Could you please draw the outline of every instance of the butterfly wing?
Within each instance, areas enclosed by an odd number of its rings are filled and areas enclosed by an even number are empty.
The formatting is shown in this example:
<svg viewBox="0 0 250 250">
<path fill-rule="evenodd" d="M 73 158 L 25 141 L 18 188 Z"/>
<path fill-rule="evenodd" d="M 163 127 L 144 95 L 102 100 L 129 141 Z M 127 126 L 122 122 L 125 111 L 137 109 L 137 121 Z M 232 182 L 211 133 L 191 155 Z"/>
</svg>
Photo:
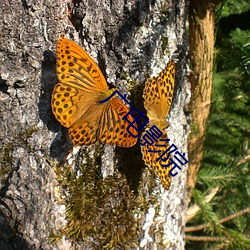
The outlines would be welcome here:
<svg viewBox="0 0 250 250">
<path fill-rule="evenodd" d="M 59 81 L 65 85 L 77 88 L 89 93 L 92 93 L 99 89 L 103 91 L 109 90 L 105 79 L 101 71 L 97 65 L 89 55 L 78 45 L 70 40 L 61 37 L 58 41 L 56 50 L 57 56 L 57 73 Z"/>
<path fill-rule="evenodd" d="M 59 82 L 55 87 L 52 96 L 52 111 L 59 122 L 64 126 L 68 128 L 81 118 L 84 114 L 93 104 L 98 102 L 98 98 L 101 93 L 108 90 L 106 81 L 100 69 L 84 50 L 79 46 L 73 42 L 64 38 L 60 38 L 57 44 L 57 73 Z"/>
<path fill-rule="evenodd" d="M 84 116 L 69 128 L 69 134 L 72 141 L 75 145 L 90 145 L 94 143 L 99 140 L 102 143 L 109 144 L 113 144 L 117 145 L 121 147 L 131 147 L 137 142 L 137 138 L 132 137 L 126 129 L 129 125 L 128 121 L 121 119 L 130 111 L 118 98 L 113 98 L 107 102 L 103 104 L 98 104 L 91 106 Z M 135 136 L 138 133 L 132 126 L 130 130 Z M 128 119 L 131 124 L 134 120 L 131 115 L 128 115 Z M 136 127 L 136 124 L 133 125 Z"/>
<path fill-rule="evenodd" d="M 137 143 L 137 138 L 135 138 L 126 130 L 128 129 L 133 135 L 137 135 L 138 133 L 135 128 L 137 128 L 136 123 L 130 113 L 127 117 L 128 121 L 125 119 L 121 119 L 130 111 L 120 100 L 116 98 L 112 98 L 112 99 L 105 109 L 105 112 L 103 112 L 100 122 L 99 138 L 102 143 L 111 144 L 115 144 L 121 147 L 130 147 Z M 134 125 L 129 128 L 130 124 Z"/>
<path fill-rule="evenodd" d="M 60 83 L 58 83 L 54 88 L 52 96 L 52 110 L 57 120 L 65 127 L 69 128 L 85 114 L 93 104 L 98 103 L 98 97 L 102 92 L 98 90 L 96 94 L 84 92 L 82 89 L 77 88 Z"/>
<path fill-rule="evenodd" d="M 161 150 L 161 152 L 149 152 L 152 151 L 159 151 L 159 149 L 163 148 L 164 146 L 165 150 L 169 147 L 169 145 L 168 141 L 165 141 L 168 139 L 166 134 L 162 134 L 161 140 L 162 138 L 164 141 L 161 141 L 156 144 L 148 145 L 141 146 L 142 158 L 144 162 L 149 168 L 153 168 L 156 173 L 159 177 L 164 188 L 168 190 L 170 186 L 171 181 L 171 177 L 169 173 L 169 172 L 171 168 L 169 167 L 163 167 L 161 164 L 167 165 L 171 162 L 168 160 L 164 163 L 161 158 L 158 162 L 157 160 L 163 153 L 165 151 Z M 162 146 L 160 148 L 156 146 L 158 144 Z M 142 135 L 142 138 L 146 133 L 145 131 Z"/>
<path fill-rule="evenodd" d="M 106 108 L 109 104 L 108 102 L 103 104 L 102 105 L 98 101 L 90 106 L 89 107 L 86 111 L 83 116 L 82 116 L 70 127 L 68 131 L 71 141 L 76 145 L 83 145 L 87 146 L 92 144 L 98 141 L 98 132 L 100 124 L 100 120 L 102 116 L 103 112 L 103 109 L 107 109 Z"/>
<path fill-rule="evenodd" d="M 160 73 L 158 77 L 151 78 L 146 81 L 144 90 L 143 94 L 144 102 L 144 106 L 147 111 L 147 115 L 150 120 L 157 120 L 166 119 L 171 105 L 174 88 L 175 68 L 174 62 L 170 61 L 167 65 L 165 69 Z"/>
</svg>

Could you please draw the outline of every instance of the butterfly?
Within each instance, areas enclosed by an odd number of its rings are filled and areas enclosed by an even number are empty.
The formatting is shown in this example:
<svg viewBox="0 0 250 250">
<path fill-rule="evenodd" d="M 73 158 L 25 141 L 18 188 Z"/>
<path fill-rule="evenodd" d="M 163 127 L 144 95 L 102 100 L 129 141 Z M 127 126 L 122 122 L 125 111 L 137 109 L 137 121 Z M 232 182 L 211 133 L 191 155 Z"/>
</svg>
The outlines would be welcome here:
<svg viewBox="0 0 250 250">
<path fill-rule="evenodd" d="M 138 141 L 127 130 L 129 123 L 134 121 L 133 117 L 129 114 L 127 117 L 128 121 L 121 119 L 130 111 L 122 101 L 114 97 L 103 103 L 99 102 L 108 98 L 116 89 L 108 89 L 107 83 L 100 69 L 90 56 L 82 48 L 72 41 L 65 38 L 60 38 L 57 43 L 56 51 L 57 57 L 56 71 L 57 69 L 58 82 L 54 88 L 51 101 L 52 111 L 57 119 L 64 127 L 68 128 L 68 132 L 71 140 L 75 145 L 91 145 L 98 141 L 107 144 L 113 144 L 122 147 L 131 147 Z M 129 131 L 134 135 L 137 134 L 134 127 L 130 127 Z"/>
<path fill-rule="evenodd" d="M 147 111 L 147 115 L 149 119 L 149 123 L 147 127 L 145 132 L 142 133 L 142 138 L 150 128 L 155 125 L 157 128 L 163 132 L 169 125 L 166 119 L 169 112 L 172 100 L 174 90 L 175 76 L 175 65 L 173 61 L 170 61 L 167 65 L 165 69 L 160 73 L 158 77 L 149 78 L 146 82 L 143 94 L 144 106 Z M 163 153 L 169 146 L 167 134 L 165 132 L 160 139 L 164 142 L 155 143 L 151 145 L 144 144 L 141 148 L 144 162 L 149 168 L 153 168 L 157 174 L 160 178 L 162 184 L 165 189 L 169 189 L 171 181 L 169 172 L 171 167 L 165 167 L 161 166 L 162 162 L 165 166 L 166 165 L 171 163 L 169 159 L 163 162 L 160 157 Z M 149 151 L 158 151 L 162 149 L 164 147 L 164 151 L 154 153 Z M 163 146 L 158 148 L 157 144 Z"/>
</svg>

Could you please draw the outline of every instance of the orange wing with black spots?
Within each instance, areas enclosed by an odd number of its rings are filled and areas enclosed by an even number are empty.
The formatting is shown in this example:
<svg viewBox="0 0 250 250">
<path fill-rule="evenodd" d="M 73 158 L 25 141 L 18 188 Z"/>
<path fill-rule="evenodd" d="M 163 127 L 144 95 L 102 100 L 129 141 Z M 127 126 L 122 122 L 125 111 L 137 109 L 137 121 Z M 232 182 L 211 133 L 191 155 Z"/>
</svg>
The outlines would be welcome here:
<svg viewBox="0 0 250 250">
<path fill-rule="evenodd" d="M 153 168 L 155 172 L 159 177 L 164 188 L 168 190 L 170 186 L 171 182 L 171 177 L 169 173 L 170 170 L 169 167 L 162 167 L 161 163 L 162 164 L 166 165 L 172 163 L 168 160 L 164 162 L 160 158 L 158 162 L 157 161 L 157 160 L 169 146 L 169 142 L 167 141 L 162 141 L 164 142 L 159 142 L 160 145 L 165 146 L 163 151 L 155 153 L 149 152 L 150 151 L 158 151 L 160 147 L 155 146 L 155 144 L 147 146 L 141 146 L 142 156 L 143 154 L 143 159 L 145 163 L 149 168 Z M 161 135 L 161 139 L 167 140 L 168 138 L 166 134 Z M 142 133 L 142 137 L 144 136 L 146 132 Z"/>
<path fill-rule="evenodd" d="M 171 106 L 174 89 L 175 69 L 174 61 L 170 61 L 164 70 L 160 72 L 159 76 L 151 78 L 146 81 L 144 90 L 143 94 L 144 102 L 144 106 L 147 111 L 147 115 L 150 121 L 151 126 L 154 122 L 159 126 L 167 126 L 166 118 L 169 112 Z"/>
<path fill-rule="evenodd" d="M 174 62 L 170 61 L 167 65 L 165 69 L 160 73 L 158 77 L 151 78 L 146 81 L 144 90 L 143 94 L 144 102 L 144 106 L 147 111 L 147 115 L 149 119 L 149 124 L 146 130 L 154 125 L 158 128 L 164 133 L 161 138 L 167 140 L 168 138 L 165 132 L 165 130 L 168 126 L 166 119 L 169 112 L 172 100 L 174 90 L 175 68 Z M 169 189 L 171 181 L 171 178 L 169 172 L 171 167 L 162 167 L 162 160 L 156 161 L 163 153 L 169 146 L 168 140 L 158 144 L 165 146 L 163 151 L 155 153 L 149 151 L 159 151 L 159 149 L 163 149 L 163 147 L 158 147 L 154 144 L 147 147 L 147 145 L 141 146 L 141 149 L 144 161 L 147 166 L 154 169 L 157 174 L 160 178 L 162 184 L 165 189 Z M 165 165 L 171 163 L 168 159 L 164 164 Z M 142 137 L 144 136 L 146 132 L 142 133 Z"/>
<path fill-rule="evenodd" d="M 118 99 L 113 97 L 105 103 L 99 103 L 115 91 L 115 89 L 109 90 L 105 79 L 101 71 L 94 61 L 90 57 L 82 48 L 73 42 L 64 38 L 58 40 L 56 52 L 57 54 L 57 73 L 59 82 L 55 87 L 52 96 L 52 110 L 57 120 L 64 126 L 68 128 L 69 135 L 72 141 L 76 145 L 90 145 L 98 141 L 109 144 L 114 144 L 123 147 L 131 147 L 138 141 L 126 131 L 129 124 L 126 120 L 122 120 L 122 116 L 130 110 Z M 133 121 L 133 119 L 130 115 L 130 120 Z"/>
</svg>

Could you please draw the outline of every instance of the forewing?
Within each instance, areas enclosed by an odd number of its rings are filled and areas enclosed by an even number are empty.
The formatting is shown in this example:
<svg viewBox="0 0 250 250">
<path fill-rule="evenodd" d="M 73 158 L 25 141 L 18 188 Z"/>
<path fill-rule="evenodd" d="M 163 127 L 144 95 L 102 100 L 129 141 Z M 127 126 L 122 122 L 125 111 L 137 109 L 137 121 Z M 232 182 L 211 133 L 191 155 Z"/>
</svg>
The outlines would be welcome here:
<svg viewBox="0 0 250 250">
<path fill-rule="evenodd" d="M 52 110 L 57 120 L 64 126 L 68 128 L 74 124 L 80 119 L 81 119 L 91 106 L 98 102 L 99 95 L 108 89 L 106 82 L 99 68 L 95 63 L 82 48 L 73 42 L 64 38 L 60 38 L 57 44 L 57 72 L 59 83 L 54 88 L 52 95 Z"/>
<path fill-rule="evenodd" d="M 147 111 L 147 114 L 150 120 L 153 119 L 165 119 L 168 115 L 172 100 L 174 88 L 175 68 L 174 62 L 170 61 L 167 65 L 165 69 L 160 73 L 158 77 L 151 78 L 146 81 L 144 90 L 143 94 L 144 102 L 144 106 Z"/>
<path fill-rule="evenodd" d="M 97 65 L 89 55 L 79 46 L 75 43 L 65 38 L 60 38 L 57 43 L 56 53 L 57 55 L 57 73 L 59 81 L 60 82 L 67 86 L 74 87 L 74 88 L 82 90 L 86 92 L 93 92 L 98 89 L 104 91 L 108 89 L 106 81 L 101 71 Z"/>
</svg>

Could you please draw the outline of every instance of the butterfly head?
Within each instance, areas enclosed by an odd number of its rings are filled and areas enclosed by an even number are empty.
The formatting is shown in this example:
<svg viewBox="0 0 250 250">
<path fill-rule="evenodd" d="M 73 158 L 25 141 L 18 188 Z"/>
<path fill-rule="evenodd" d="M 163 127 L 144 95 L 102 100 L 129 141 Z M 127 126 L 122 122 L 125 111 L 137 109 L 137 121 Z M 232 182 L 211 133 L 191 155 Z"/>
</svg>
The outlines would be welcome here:
<svg viewBox="0 0 250 250">
<path fill-rule="evenodd" d="M 154 119 L 150 120 L 148 127 L 150 128 L 151 127 L 155 125 L 157 127 L 161 130 L 164 130 L 169 127 L 169 123 L 165 120 L 167 119 L 161 118 L 163 119 Z"/>
<path fill-rule="evenodd" d="M 101 93 L 99 97 L 99 101 L 103 101 L 104 100 L 109 99 L 109 98 L 113 93 L 114 92 L 118 89 L 114 88 L 111 88 L 113 89 L 110 89 Z M 110 98 L 112 98 L 117 94 L 115 94 Z"/>
</svg>

